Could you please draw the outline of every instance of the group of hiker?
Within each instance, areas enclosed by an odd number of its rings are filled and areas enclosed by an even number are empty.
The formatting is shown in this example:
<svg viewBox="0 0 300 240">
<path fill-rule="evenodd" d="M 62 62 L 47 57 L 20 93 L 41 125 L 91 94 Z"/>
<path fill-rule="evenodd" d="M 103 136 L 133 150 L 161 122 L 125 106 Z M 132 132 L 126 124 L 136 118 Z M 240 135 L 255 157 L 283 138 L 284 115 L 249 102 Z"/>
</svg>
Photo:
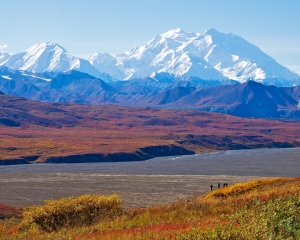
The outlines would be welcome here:
<svg viewBox="0 0 300 240">
<path fill-rule="evenodd" d="M 223 183 L 223 187 L 227 187 L 228 185 L 228 183 Z M 212 184 L 210 187 L 212 192 L 214 186 Z M 220 182 L 219 184 L 218 182 L 218 188 L 222 187 L 221 186 Z"/>
</svg>

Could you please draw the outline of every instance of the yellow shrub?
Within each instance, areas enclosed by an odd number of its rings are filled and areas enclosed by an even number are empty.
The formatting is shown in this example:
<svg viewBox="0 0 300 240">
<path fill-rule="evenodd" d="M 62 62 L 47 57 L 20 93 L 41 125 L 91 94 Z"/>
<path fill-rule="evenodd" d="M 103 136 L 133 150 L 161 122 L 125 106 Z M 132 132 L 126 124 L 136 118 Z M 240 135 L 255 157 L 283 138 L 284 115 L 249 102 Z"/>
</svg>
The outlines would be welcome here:
<svg viewBox="0 0 300 240">
<path fill-rule="evenodd" d="M 49 231 L 60 229 L 58 228 L 80 226 L 92 224 L 97 221 L 100 221 L 104 219 L 108 219 L 121 214 L 123 211 L 121 204 L 124 201 L 120 199 L 116 193 L 110 196 L 90 195 L 85 195 L 78 197 L 73 197 L 63 198 L 59 200 L 45 200 L 43 206 L 32 206 L 24 210 L 23 215 L 23 220 L 20 225 L 22 229 L 34 228 L 37 227 L 42 230 Z"/>
<path fill-rule="evenodd" d="M 274 184 L 277 182 L 282 182 L 290 180 L 292 180 L 288 178 L 270 178 L 272 179 L 256 180 L 255 180 L 243 183 L 238 183 L 231 186 L 218 189 L 215 190 L 209 193 L 203 198 L 204 200 L 212 198 L 212 197 L 217 198 L 224 198 L 234 196 L 238 196 L 247 193 L 256 189 L 260 188 L 260 189 L 265 186 L 269 186 L 270 184 Z"/>
</svg>

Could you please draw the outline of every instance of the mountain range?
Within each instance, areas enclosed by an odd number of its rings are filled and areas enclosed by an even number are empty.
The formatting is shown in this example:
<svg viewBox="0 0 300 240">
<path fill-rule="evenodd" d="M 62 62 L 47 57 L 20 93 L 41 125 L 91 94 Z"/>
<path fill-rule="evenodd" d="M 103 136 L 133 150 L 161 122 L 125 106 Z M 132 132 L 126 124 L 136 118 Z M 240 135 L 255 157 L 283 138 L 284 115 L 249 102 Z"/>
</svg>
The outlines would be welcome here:
<svg viewBox="0 0 300 240">
<path fill-rule="evenodd" d="M 178 109 L 195 109 L 204 111 L 224 113 L 242 117 L 275 118 L 300 118 L 300 111 L 299 107 L 300 95 L 300 86 L 286 87 L 267 86 L 254 81 L 249 81 L 239 84 L 220 85 L 218 81 L 209 83 L 212 85 L 205 85 L 206 81 L 197 78 L 177 79 L 173 79 L 163 78 L 159 81 L 150 77 L 125 81 L 118 81 L 108 83 L 91 75 L 73 70 L 65 73 L 52 73 L 36 74 L 23 71 L 14 70 L 4 67 L 0 67 L 0 91 L 10 95 L 21 96 L 33 100 L 47 102 L 72 102 L 88 104 L 114 104 L 118 105 L 167 108 Z"/>
<path fill-rule="evenodd" d="M 208 82 L 208 85 L 213 84 L 211 81 L 218 81 L 221 85 L 233 80 L 242 83 L 251 80 L 259 82 L 266 85 L 287 86 L 299 85 L 300 76 L 281 65 L 257 47 L 238 36 L 231 33 L 225 34 L 212 28 L 202 33 L 198 33 L 186 32 L 180 29 L 174 29 L 162 34 L 156 36 L 144 45 L 120 54 L 112 55 L 105 53 L 94 53 L 86 59 L 79 58 L 70 54 L 67 50 L 55 43 L 51 42 L 47 42 L 40 44 L 36 44 L 21 53 L 14 54 L 0 53 L 0 66 L 5 66 L 15 70 L 19 70 L 33 73 L 52 72 L 58 73 L 73 70 L 83 72 L 108 82 L 119 80 L 143 79 L 149 77 L 157 80 L 162 78 L 172 80 L 196 78 Z"/>
<path fill-rule="evenodd" d="M 281 65 L 257 47 L 238 36 L 231 33 L 225 34 L 211 28 L 203 33 L 196 33 L 186 32 L 180 29 L 174 29 L 156 36 L 143 46 L 133 48 L 132 50 L 124 53 L 113 55 L 106 53 L 94 53 L 86 59 L 78 58 L 56 43 L 50 42 L 35 45 L 21 53 L 14 54 L 0 53 L 0 91 L 6 94 L 23 97 L 33 100 L 47 102 L 71 102 L 89 104 L 114 104 L 118 105 L 182 109 L 195 109 L 204 111 L 224 113 L 242 117 L 273 118 L 300 118 L 300 76 Z"/>
</svg>

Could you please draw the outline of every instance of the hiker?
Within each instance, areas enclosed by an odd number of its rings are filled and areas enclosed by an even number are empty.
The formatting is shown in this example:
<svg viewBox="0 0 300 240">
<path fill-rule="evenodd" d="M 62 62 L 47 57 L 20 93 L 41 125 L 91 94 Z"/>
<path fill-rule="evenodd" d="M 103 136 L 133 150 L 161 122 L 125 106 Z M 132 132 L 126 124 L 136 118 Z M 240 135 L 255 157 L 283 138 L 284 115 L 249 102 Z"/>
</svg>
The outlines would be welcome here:
<svg viewBox="0 0 300 240">
<path fill-rule="evenodd" d="M 228 185 L 226 182 L 225 184 L 226 188 Z"/>
<path fill-rule="evenodd" d="M 226 183 L 223 183 L 223 187 L 227 186 L 226 185 Z"/>
<path fill-rule="evenodd" d="M 220 188 L 220 183 L 218 183 L 218 188 Z"/>
<path fill-rule="evenodd" d="M 210 186 L 212 192 L 213 189 L 213 185 Z"/>
</svg>

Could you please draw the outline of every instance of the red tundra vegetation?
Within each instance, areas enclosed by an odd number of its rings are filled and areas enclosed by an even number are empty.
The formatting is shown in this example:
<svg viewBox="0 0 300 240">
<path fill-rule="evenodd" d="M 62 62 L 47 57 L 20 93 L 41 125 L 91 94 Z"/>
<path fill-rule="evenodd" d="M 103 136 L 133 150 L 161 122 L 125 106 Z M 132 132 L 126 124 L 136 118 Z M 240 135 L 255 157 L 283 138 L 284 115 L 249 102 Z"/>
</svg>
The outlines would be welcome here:
<svg viewBox="0 0 300 240">
<path fill-rule="evenodd" d="M 112 105 L 85 105 L 70 103 L 50 103 L 36 102 L 22 98 L 0 94 L 0 160 L 8 160 L 25 159 L 31 161 L 46 161 L 49 157 L 89 154 L 101 154 L 134 153 L 139 149 L 151 146 L 177 146 L 197 153 L 220 150 L 250 148 L 277 147 L 295 147 L 300 146 L 300 124 L 296 123 L 271 120 L 238 118 L 233 116 L 198 111 L 127 107 Z"/>
</svg>

